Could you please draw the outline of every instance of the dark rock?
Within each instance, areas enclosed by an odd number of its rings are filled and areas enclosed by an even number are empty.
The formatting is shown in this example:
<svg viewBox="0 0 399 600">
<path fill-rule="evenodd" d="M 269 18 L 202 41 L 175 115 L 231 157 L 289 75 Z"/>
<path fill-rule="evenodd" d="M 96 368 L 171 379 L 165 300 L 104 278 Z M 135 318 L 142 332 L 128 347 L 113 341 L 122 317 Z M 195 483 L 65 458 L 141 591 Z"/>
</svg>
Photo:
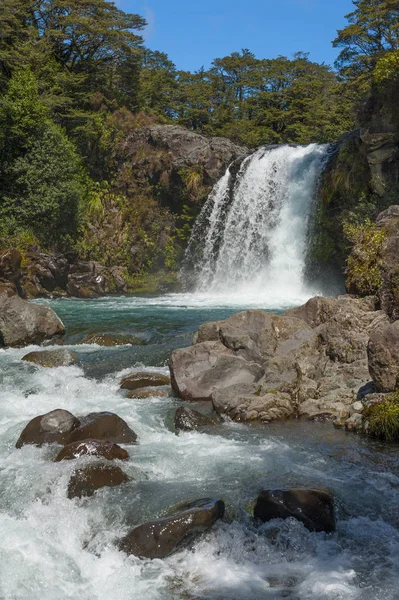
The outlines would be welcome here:
<svg viewBox="0 0 399 600">
<path fill-rule="evenodd" d="M 21 265 L 22 257 L 20 253 L 17 249 L 13 248 L 9 248 L 0 250 L 0 282 L 9 282 L 14 284 L 18 284 L 21 277 Z"/>
<path fill-rule="evenodd" d="M 123 378 L 120 385 L 121 389 L 131 390 L 135 390 L 140 388 L 164 386 L 165 385 L 170 384 L 170 379 L 167 375 L 163 375 L 158 373 L 152 373 L 143 371 L 145 372 L 139 372 L 133 373 Z"/>
<path fill-rule="evenodd" d="M 47 296 L 52 293 L 57 289 L 65 289 L 67 282 L 69 267 L 67 258 L 63 254 L 46 253 L 35 251 L 25 253 L 24 258 L 24 266 L 22 274 L 21 284 L 26 295 L 30 297 Z"/>
<path fill-rule="evenodd" d="M 126 395 L 127 398 L 132 399 L 136 398 L 137 399 L 143 399 L 147 398 L 154 397 L 164 398 L 170 396 L 170 388 L 154 387 L 144 387 L 146 388 L 141 388 L 134 390 L 129 391 Z"/>
<path fill-rule="evenodd" d="M 207 427 L 212 426 L 221 422 L 221 419 L 217 416 L 204 415 L 203 413 L 188 407 L 179 407 L 176 411 L 174 421 L 176 431 L 192 431 L 200 429 L 203 427 Z"/>
<path fill-rule="evenodd" d="M 23 361 L 34 363 L 41 366 L 51 368 L 63 366 L 69 366 L 74 364 L 77 362 L 78 358 L 77 354 L 68 350 L 47 350 L 45 351 L 35 351 L 29 353 L 22 358 Z"/>
<path fill-rule="evenodd" d="M 399 383 L 399 320 L 393 323 L 376 329 L 371 333 L 367 349 L 369 371 L 378 392 L 390 392 L 394 391 Z"/>
<path fill-rule="evenodd" d="M 0 296 L 0 346 L 21 347 L 31 344 L 41 344 L 42 342 L 64 334 L 66 329 L 63 324 L 56 314 L 48 307 L 28 303 L 17 296 L 8 297 L 4 294 Z"/>
<path fill-rule="evenodd" d="M 137 442 L 137 436 L 133 430 L 128 426 L 126 422 L 117 415 L 110 412 L 100 412 L 98 413 L 92 413 L 84 417 L 80 418 L 80 426 L 73 430 L 64 443 L 69 444 L 73 442 L 84 441 L 89 439 L 104 440 L 116 443 L 133 444 Z"/>
<path fill-rule="evenodd" d="M 120 548 L 127 553 L 140 557 L 153 559 L 158 558 L 164 558 L 193 542 L 198 536 L 211 528 L 214 523 L 224 515 L 224 504 L 222 500 L 205 498 L 186 504 L 182 511 L 172 516 L 139 525 L 120 541 Z"/>
<path fill-rule="evenodd" d="M 284 519 L 293 517 L 302 522 L 308 530 L 318 532 L 323 531 L 328 533 L 335 531 L 334 501 L 331 495 L 327 492 L 319 490 L 305 489 L 294 489 L 290 490 L 264 490 L 259 495 L 254 510 L 254 519 L 265 522 L 278 518 Z"/>
<path fill-rule="evenodd" d="M 117 466 L 102 463 L 90 465 L 77 469 L 71 476 L 68 487 L 68 499 L 92 496 L 98 489 L 105 487 L 115 487 L 129 481 L 129 477 Z"/>
<path fill-rule="evenodd" d="M 20 449 L 25 444 L 41 445 L 46 443 L 51 444 L 51 443 L 64 444 L 70 433 L 78 427 L 80 422 L 76 417 L 66 410 L 58 409 L 45 414 L 37 416 L 29 422 L 22 432 L 15 446 Z"/>
<path fill-rule="evenodd" d="M 82 442 L 74 442 L 67 445 L 59 452 L 54 460 L 56 462 L 64 460 L 70 460 L 79 458 L 82 456 L 92 456 L 101 457 L 108 460 L 128 460 L 129 456 L 127 451 L 116 444 L 105 440 L 88 439 Z"/>
</svg>

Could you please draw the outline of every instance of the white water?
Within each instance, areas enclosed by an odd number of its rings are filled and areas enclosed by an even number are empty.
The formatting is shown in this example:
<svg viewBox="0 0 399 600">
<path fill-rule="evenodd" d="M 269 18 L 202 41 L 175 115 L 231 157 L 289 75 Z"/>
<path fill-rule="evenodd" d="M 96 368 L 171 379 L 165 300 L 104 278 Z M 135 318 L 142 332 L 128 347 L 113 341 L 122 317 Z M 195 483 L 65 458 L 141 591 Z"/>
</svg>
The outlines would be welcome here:
<svg viewBox="0 0 399 600">
<path fill-rule="evenodd" d="M 229 170 L 216 185 L 195 225 L 187 251 L 184 272 L 195 271 L 190 274 L 195 283 L 196 293 L 205 299 L 231 298 L 232 303 L 244 305 L 262 304 L 266 306 L 288 306 L 304 302 L 318 291 L 308 287 L 304 281 L 304 274 L 309 223 L 315 190 L 329 146 L 312 144 L 306 147 L 283 146 L 269 149 L 261 149 L 243 161 L 235 182 Z"/>
</svg>

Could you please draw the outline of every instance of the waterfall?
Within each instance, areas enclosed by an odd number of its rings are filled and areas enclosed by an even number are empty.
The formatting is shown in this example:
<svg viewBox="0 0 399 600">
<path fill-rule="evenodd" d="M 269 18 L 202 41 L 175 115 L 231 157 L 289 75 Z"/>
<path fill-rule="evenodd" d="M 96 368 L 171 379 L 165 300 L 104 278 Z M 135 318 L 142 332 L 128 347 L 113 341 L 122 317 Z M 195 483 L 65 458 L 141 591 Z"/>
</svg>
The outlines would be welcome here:
<svg viewBox="0 0 399 600">
<path fill-rule="evenodd" d="M 285 146 L 262 148 L 244 160 L 237 173 L 230 167 L 214 188 L 195 224 L 186 253 L 181 277 L 199 293 L 230 295 L 248 297 L 262 296 L 272 302 L 291 304 L 309 297 L 316 291 L 307 290 L 304 280 L 304 274 L 310 216 L 315 192 L 322 169 L 328 155 L 329 145 L 312 144 L 308 146 Z"/>
</svg>

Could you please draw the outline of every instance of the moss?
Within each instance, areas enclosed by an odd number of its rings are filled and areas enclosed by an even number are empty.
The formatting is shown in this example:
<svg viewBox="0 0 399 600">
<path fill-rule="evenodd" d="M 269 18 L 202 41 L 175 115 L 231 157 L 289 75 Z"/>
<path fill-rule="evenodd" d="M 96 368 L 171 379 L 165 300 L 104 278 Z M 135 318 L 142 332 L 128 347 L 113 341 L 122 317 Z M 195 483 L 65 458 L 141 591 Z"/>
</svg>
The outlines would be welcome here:
<svg viewBox="0 0 399 600">
<path fill-rule="evenodd" d="M 397 391 L 386 398 L 383 402 L 374 404 L 364 410 L 363 415 L 363 421 L 368 423 L 368 433 L 374 437 L 386 441 L 399 441 L 399 391 Z"/>
<path fill-rule="evenodd" d="M 178 277 L 176 272 L 162 272 L 154 273 L 144 273 L 131 275 L 126 278 L 128 293 L 143 294 L 155 294 L 161 291 L 170 291 L 178 288 Z"/>
</svg>

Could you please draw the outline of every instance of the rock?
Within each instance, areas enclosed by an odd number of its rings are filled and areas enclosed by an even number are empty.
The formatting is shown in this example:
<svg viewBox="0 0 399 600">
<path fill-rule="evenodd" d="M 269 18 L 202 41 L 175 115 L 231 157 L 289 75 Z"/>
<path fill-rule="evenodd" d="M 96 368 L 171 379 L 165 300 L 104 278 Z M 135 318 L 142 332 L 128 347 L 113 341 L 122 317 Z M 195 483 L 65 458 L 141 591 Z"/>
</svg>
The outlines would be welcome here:
<svg viewBox="0 0 399 600">
<path fill-rule="evenodd" d="M 139 399 L 143 399 L 152 397 L 156 397 L 161 398 L 168 397 L 170 393 L 170 388 L 154 387 L 144 387 L 146 388 L 141 388 L 134 390 L 129 391 L 125 396 L 130 399 L 134 398 Z"/>
<path fill-rule="evenodd" d="M 82 456 L 92 456 L 101 457 L 108 460 L 128 460 L 129 456 L 127 451 L 116 444 L 105 440 L 88 439 L 82 442 L 74 442 L 67 445 L 59 452 L 54 460 L 56 462 L 64 460 L 70 460 L 79 458 Z"/>
<path fill-rule="evenodd" d="M 356 402 L 352 404 L 351 409 L 352 411 L 357 412 L 362 412 L 364 408 L 363 403 L 360 401 L 356 401 Z"/>
<path fill-rule="evenodd" d="M 132 336 L 116 334 L 111 334 L 91 333 L 86 335 L 85 335 L 79 343 L 80 344 L 94 344 L 105 347 L 113 347 L 121 345 L 125 345 L 129 344 L 134 345 L 139 345 L 143 344 L 143 340 Z"/>
<path fill-rule="evenodd" d="M 192 401 L 211 400 L 213 392 L 218 389 L 222 389 L 233 384 L 257 382 L 263 374 L 263 369 L 257 364 L 248 362 L 243 358 L 235 355 L 233 351 L 227 348 L 220 342 L 204 342 L 188 348 L 173 351 L 170 360 L 170 367 L 172 387 L 178 396 L 184 400 Z"/>
<path fill-rule="evenodd" d="M 9 282 L 18 285 L 21 277 L 21 265 L 22 257 L 20 253 L 17 249 L 13 248 L 9 248 L 0 250 L 0 282 Z"/>
<path fill-rule="evenodd" d="M 399 321 L 395 321 L 394 323 L 377 328 L 371 333 L 367 349 L 368 357 L 368 365 L 370 374 L 376 386 L 377 392 L 390 392 L 395 390 L 399 382 Z"/>
<path fill-rule="evenodd" d="M 55 350 L 49 351 L 35 351 L 29 353 L 22 358 L 23 361 L 34 363 L 44 367 L 53 368 L 63 366 L 69 366 L 74 364 L 77 362 L 78 358 L 77 354 L 68 350 Z"/>
<path fill-rule="evenodd" d="M 24 266 L 22 274 L 21 283 L 26 296 L 29 297 L 47 296 L 58 289 L 65 289 L 67 282 L 69 267 L 67 258 L 61 254 L 50 253 L 50 254 L 37 251 L 31 251 L 24 254 Z"/>
<path fill-rule="evenodd" d="M 347 431 L 351 431 L 356 432 L 362 431 L 363 427 L 363 424 L 362 415 L 358 413 L 353 413 L 345 422 L 345 428 Z"/>
<path fill-rule="evenodd" d="M 243 385 L 234 385 L 221 390 L 215 391 L 212 395 L 212 399 L 214 408 L 217 413 L 226 415 L 236 421 L 246 421 L 259 420 L 265 422 L 269 422 L 275 420 L 282 420 L 291 417 L 296 413 L 289 394 L 281 392 L 271 393 L 262 393 L 262 386 L 247 385 Z"/>
<path fill-rule="evenodd" d="M 121 389 L 134 390 L 141 388 L 162 386 L 170 384 L 170 378 L 166 375 L 155 373 L 147 372 L 143 372 L 139 372 L 133 373 L 123 378 L 120 385 Z"/>
<path fill-rule="evenodd" d="M 205 415 L 198 411 L 188 407 L 180 407 L 175 411 L 174 423 L 176 432 L 183 431 L 194 431 L 206 427 L 212 426 L 221 422 L 221 419 L 217 415 L 215 416 Z"/>
<path fill-rule="evenodd" d="M 17 296 L 13 296 L 9 297 L 3 294 L 0 298 L 0 346 L 21 347 L 31 344 L 41 344 L 43 341 L 52 339 L 65 333 L 65 328 L 63 324 L 56 314 L 48 307 L 28 303 Z"/>
<path fill-rule="evenodd" d="M 116 293 L 126 293 L 127 289 L 127 285 L 122 275 L 123 269 L 119 267 L 108 268 L 103 266 L 96 262 L 87 262 L 81 261 L 70 266 L 70 271 L 68 277 L 68 282 L 66 288 L 69 295 L 81 298 L 93 298 L 107 294 Z"/>
<path fill-rule="evenodd" d="M 69 481 L 67 494 L 70 499 L 77 497 L 79 498 L 91 496 L 99 489 L 105 487 L 115 487 L 129 481 L 129 477 L 117 466 L 101 463 L 90 465 L 86 465 L 85 467 L 79 468 L 73 473 Z"/>
<path fill-rule="evenodd" d="M 139 525 L 121 540 L 119 546 L 125 552 L 139 557 L 152 559 L 159 558 L 164 558 L 190 544 L 202 533 L 210 529 L 215 522 L 223 517 L 225 508 L 222 500 L 205 498 L 189 503 L 184 507 L 182 511 L 172 516 Z"/>
<path fill-rule="evenodd" d="M 327 492 L 319 490 L 309 489 L 293 489 L 289 490 L 264 490 L 258 496 L 254 510 L 254 519 L 265 522 L 278 518 L 285 519 L 291 517 L 295 518 L 303 523 L 308 530 L 319 532 L 323 531 L 329 533 L 335 531 L 334 501 L 331 495 Z"/>
<path fill-rule="evenodd" d="M 28 444 L 41 445 L 46 443 L 50 443 L 64 444 L 70 433 L 74 431 L 79 426 L 80 422 L 73 414 L 65 410 L 58 409 L 45 414 L 37 416 L 29 422 L 22 432 L 16 444 L 16 448 L 20 448 L 24 445 Z"/>
<path fill-rule="evenodd" d="M 117 415 L 110 412 L 100 412 L 96 413 L 92 413 L 79 419 L 81 424 L 71 432 L 64 443 L 69 444 L 73 442 L 84 441 L 89 439 L 104 440 L 115 443 L 134 444 L 137 440 L 137 436 L 133 430 L 128 426 L 126 422 Z"/>
</svg>

